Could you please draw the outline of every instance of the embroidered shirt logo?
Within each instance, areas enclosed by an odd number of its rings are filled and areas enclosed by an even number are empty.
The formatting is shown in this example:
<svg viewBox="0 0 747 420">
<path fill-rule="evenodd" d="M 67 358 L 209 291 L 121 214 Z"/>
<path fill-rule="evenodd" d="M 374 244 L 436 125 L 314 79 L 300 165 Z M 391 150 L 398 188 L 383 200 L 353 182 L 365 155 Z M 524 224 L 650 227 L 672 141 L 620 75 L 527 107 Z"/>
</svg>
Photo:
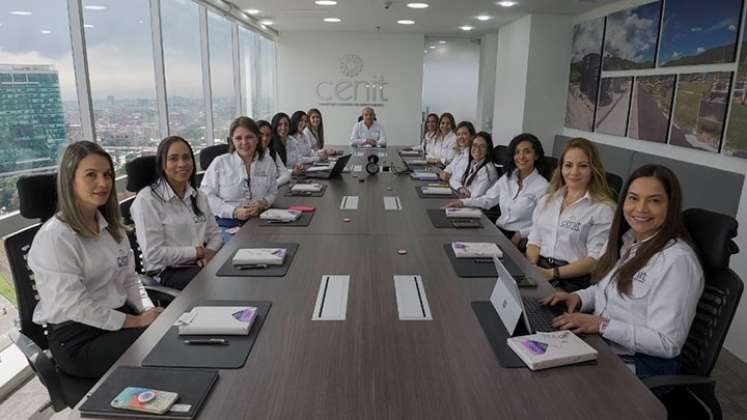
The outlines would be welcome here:
<svg viewBox="0 0 747 420">
<path fill-rule="evenodd" d="M 565 220 L 560 223 L 560 228 L 564 228 L 578 232 L 580 229 L 581 224 L 580 222 L 576 222 L 569 220 Z"/>
<path fill-rule="evenodd" d="M 129 254 L 130 253 L 126 252 L 117 257 L 117 262 L 118 268 L 122 268 L 127 266 L 129 258 Z"/>
<path fill-rule="evenodd" d="M 646 282 L 646 277 L 647 273 L 645 272 L 637 272 L 633 277 L 634 280 L 642 284 Z"/>
</svg>

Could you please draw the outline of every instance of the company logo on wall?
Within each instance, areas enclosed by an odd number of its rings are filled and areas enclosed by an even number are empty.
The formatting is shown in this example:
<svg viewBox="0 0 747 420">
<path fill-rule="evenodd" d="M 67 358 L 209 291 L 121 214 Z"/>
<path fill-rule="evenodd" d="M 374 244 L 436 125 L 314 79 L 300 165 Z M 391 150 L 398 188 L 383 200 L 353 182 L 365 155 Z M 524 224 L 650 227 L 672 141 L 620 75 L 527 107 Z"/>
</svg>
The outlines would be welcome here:
<svg viewBox="0 0 747 420">
<path fill-rule="evenodd" d="M 385 95 L 385 86 L 389 84 L 385 80 L 383 75 L 374 75 L 369 79 L 363 79 L 359 78 L 364 69 L 364 60 L 359 54 L 346 54 L 341 57 L 338 65 L 339 73 L 345 78 L 336 80 L 326 80 L 319 82 L 316 86 L 316 93 L 320 106 L 351 106 L 355 107 L 366 106 L 372 106 L 379 107 L 384 106 L 388 99 Z"/>
</svg>

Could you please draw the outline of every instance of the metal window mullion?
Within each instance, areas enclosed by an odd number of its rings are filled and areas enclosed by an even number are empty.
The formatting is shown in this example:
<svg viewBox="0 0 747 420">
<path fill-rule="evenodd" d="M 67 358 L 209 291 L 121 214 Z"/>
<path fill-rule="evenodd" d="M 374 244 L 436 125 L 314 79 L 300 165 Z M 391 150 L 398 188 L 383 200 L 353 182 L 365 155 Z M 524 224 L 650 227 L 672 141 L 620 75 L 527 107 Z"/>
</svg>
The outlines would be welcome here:
<svg viewBox="0 0 747 420">
<path fill-rule="evenodd" d="M 278 76 L 277 69 L 278 68 L 277 61 L 277 44 L 275 40 L 267 38 L 272 43 L 273 51 L 273 67 L 271 73 L 273 76 L 273 104 L 272 109 L 273 114 L 277 112 L 278 108 L 278 100 L 277 102 L 278 94 L 278 79 L 277 74 Z"/>
<path fill-rule="evenodd" d="M 208 22 L 207 10 L 204 6 L 200 6 L 199 11 L 199 20 L 201 44 L 201 55 L 202 73 L 203 91 L 205 110 L 205 116 L 207 144 L 210 145 L 214 144 L 213 120 L 212 97 L 210 63 L 209 41 Z"/>
<path fill-rule="evenodd" d="M 234 99 L 235 101 L 237 115 L 232 116 L 235 118 L 239 115 L 245 115 L 245 111 L 242 105 L 243 101 L 242 100 L 243 96 L 242 87 L 241 60 L 239 36 L 239 29 L 238 24 L 234 22 L 235 23 L 231 23 L 231 35 L 233 66 L 233 80 L 234 92 L 236 92 Z"/>
<path fill-rule="evenodd" d="M 92 104 L 91 89 L 87 59 L 84 25 L 81 0 L 67 0 L 72 54 L 76 86 L 76 90 L 79 107 L 81 123 L 81 130 L 83 139 L 94 141 L 96 140 L 95 122 Z"/>
<path fill-rule="evenodd" d="M 150 0 L 150 9 L 153 55 L 157 106 L 159 117 L 159 131 L 162 138 L 169 136 L 169 128 L 168 105 L 165 76 L 165 67 L 163 43 L 160 0 Z"/>
</svg>

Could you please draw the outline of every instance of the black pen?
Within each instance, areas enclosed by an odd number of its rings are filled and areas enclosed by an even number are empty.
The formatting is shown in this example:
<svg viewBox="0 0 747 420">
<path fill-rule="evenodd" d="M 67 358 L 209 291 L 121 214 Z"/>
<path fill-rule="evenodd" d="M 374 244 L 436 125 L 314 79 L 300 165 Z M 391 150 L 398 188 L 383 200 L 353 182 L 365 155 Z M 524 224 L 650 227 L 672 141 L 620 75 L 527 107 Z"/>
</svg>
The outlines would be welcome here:
<svg viewBox="0 0 747 420">
<path fill-rule="evenodd" d="M 249 269 L 261 269 L 268 268 L 268 264 L 246 264 L 244 265 L 235 265 L 235 269 L 236 268 L 240 270 Z"/>
<path fill-rule="evenodd" d="M 197 345 L 223 345 L 228 343 L 228 341 L 224 339 L 220 338 L 209 338 L 205 339 L 186 339 L 182 341 L 186 344 Z"/>
</svg>

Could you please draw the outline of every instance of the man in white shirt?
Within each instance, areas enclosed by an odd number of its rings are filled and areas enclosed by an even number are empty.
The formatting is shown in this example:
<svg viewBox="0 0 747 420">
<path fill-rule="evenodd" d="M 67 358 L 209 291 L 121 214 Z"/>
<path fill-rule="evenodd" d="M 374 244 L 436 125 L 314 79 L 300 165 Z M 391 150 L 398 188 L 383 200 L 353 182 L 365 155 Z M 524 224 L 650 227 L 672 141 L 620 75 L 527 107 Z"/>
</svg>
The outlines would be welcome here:
<svg viewBox="0 0 747 420">
<path fill-rule="evenodd" d="M 386 135 L 384 130 L 380 123 L 375 120 L 375 111 L 370 107 L 365 107 L 362 111 L 362 115 L 363 119 L 354 125 L 351 136 L 351 145 L 355 147 L 359 146 L 374 147 L 386 147 Z"/>
</svg>

